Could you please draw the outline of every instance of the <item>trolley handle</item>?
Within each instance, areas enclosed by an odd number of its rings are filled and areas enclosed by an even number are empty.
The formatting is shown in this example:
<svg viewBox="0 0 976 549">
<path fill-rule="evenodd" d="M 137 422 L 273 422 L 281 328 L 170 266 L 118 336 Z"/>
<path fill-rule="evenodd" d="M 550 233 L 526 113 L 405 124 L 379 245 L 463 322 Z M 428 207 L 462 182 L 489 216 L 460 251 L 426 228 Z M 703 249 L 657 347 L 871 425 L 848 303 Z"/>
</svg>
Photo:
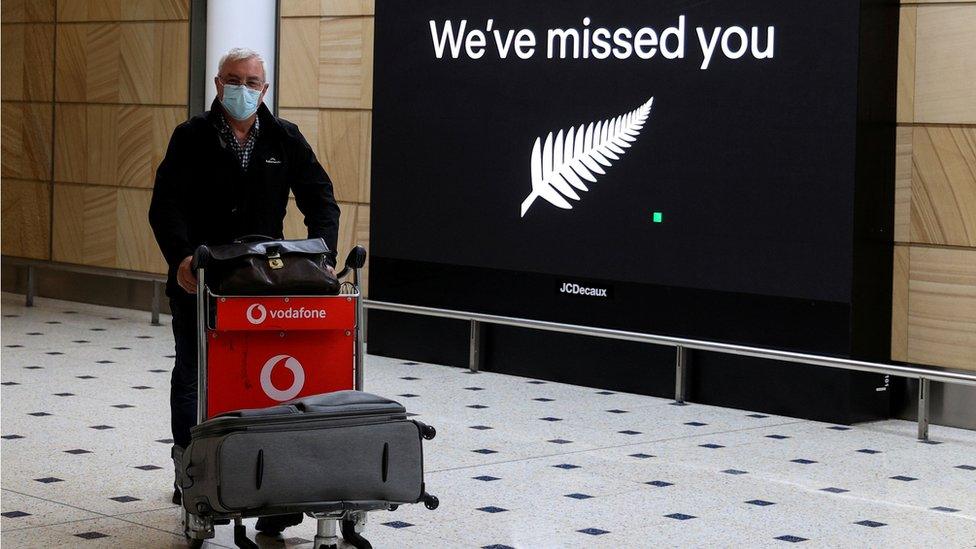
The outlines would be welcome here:
<svg viewBox="0 0 976 549">
<path fill-rule="evenodd" d="M 349 253 L 346 258 L 343 269 L 336 274 L 337 279 L 341 279 L 347 275 L 351 271 L 355 272 L 362 268 L 366 262 L 367 252 L 363 246 L 357 244 Z"/>
<path fill-rule="evenodd" d="M 190 268 L 195 273 L 200 269 L 205 269 L 209 260 L 212 256 L 210 249 L 206 244 L 197 247 L 192 256 Z"/>
</svg>

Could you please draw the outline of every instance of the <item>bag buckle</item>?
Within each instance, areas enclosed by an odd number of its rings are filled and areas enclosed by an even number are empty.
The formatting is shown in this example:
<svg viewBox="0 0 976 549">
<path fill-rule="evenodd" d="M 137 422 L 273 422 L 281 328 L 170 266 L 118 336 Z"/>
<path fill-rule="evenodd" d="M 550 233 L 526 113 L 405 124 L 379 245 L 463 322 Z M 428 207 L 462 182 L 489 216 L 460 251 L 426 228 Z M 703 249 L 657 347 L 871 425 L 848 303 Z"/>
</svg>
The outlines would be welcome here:
<svg viewBox="0 0 976 549">
<path fill-rule="evenodd" d="M 268 261 L 270 268 L 275 270 L 283 268 L 284 264 L 279 253 L 275 252 L 268 255 Z"/>
</svg>

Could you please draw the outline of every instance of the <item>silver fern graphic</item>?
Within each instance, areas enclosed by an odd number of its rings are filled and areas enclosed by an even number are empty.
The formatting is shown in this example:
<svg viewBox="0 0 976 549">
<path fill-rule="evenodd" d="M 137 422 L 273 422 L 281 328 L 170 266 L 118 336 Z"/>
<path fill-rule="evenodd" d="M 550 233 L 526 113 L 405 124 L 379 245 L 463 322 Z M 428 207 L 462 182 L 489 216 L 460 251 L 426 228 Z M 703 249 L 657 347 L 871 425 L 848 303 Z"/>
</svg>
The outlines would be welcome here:
<svg viewBox="0 0 976 549">
<path fill-rule="evenodd" d="M 652 96 L 648 101 L 629 113 L 610 119 L 571 128 L 564 134 L 562 129 L 554 136 L 550 131 L 543 145 L 540 137 L 536 139 L 531 155 L 531 169 L 532 191 L 521 205 L 521 216 L 524 217 L 535 200 L 540 197 L 560 208 L 572 209 L 572 205 L 564 196 L 576 201 L 581 200 L 577 191 L 589 191 L 583 180 L 595 184 L 597 175 L 605 175 L 604 167 L 610 167 L 613 160 L 618 160 L 635 141 L 649 116 L 653 101 Z"/>
</svg>

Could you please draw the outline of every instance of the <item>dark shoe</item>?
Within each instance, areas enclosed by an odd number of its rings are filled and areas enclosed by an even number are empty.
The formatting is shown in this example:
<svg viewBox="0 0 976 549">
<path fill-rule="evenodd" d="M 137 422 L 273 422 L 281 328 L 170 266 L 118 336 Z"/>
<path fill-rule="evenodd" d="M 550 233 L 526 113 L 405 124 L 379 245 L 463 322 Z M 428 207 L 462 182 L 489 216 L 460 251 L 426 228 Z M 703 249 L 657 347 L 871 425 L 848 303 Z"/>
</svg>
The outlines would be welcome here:
<svg viewBox="0 0 976 549">
<path fill-rule="evenodd" d="M 258 531 L 267 535 L 279 535 L 285 528 L 297 525 L 301 523 L 303 519 L 303 514 L 298 513 L 293 514 L 275 515 L 258 518 L 256 525 Z"/>
</svg>

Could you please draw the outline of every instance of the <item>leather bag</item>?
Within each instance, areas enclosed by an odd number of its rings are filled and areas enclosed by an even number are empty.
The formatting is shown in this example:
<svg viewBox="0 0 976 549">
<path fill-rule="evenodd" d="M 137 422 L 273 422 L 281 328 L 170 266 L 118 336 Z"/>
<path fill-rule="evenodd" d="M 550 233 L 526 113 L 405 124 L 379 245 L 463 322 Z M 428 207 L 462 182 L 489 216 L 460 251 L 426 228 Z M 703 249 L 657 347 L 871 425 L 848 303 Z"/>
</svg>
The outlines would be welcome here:
<svg viewBox="0 0 976 549">
<path fill-rule="evenodd" d="M 276 240 L 260 234 L 239 238 L 233 244 L 212 246 L 206 245 L 200 246 L 194 254 L 193 269 L 204 267 L 207 286 L 211 291 L 219 295 L 334 295 L 339 293 L 340 284 L 335 275 L 329 271 L 329 267 L 335 264 L 335 252 L 330 250 L 322 238 L 299 240 Z"/>
</svg>

